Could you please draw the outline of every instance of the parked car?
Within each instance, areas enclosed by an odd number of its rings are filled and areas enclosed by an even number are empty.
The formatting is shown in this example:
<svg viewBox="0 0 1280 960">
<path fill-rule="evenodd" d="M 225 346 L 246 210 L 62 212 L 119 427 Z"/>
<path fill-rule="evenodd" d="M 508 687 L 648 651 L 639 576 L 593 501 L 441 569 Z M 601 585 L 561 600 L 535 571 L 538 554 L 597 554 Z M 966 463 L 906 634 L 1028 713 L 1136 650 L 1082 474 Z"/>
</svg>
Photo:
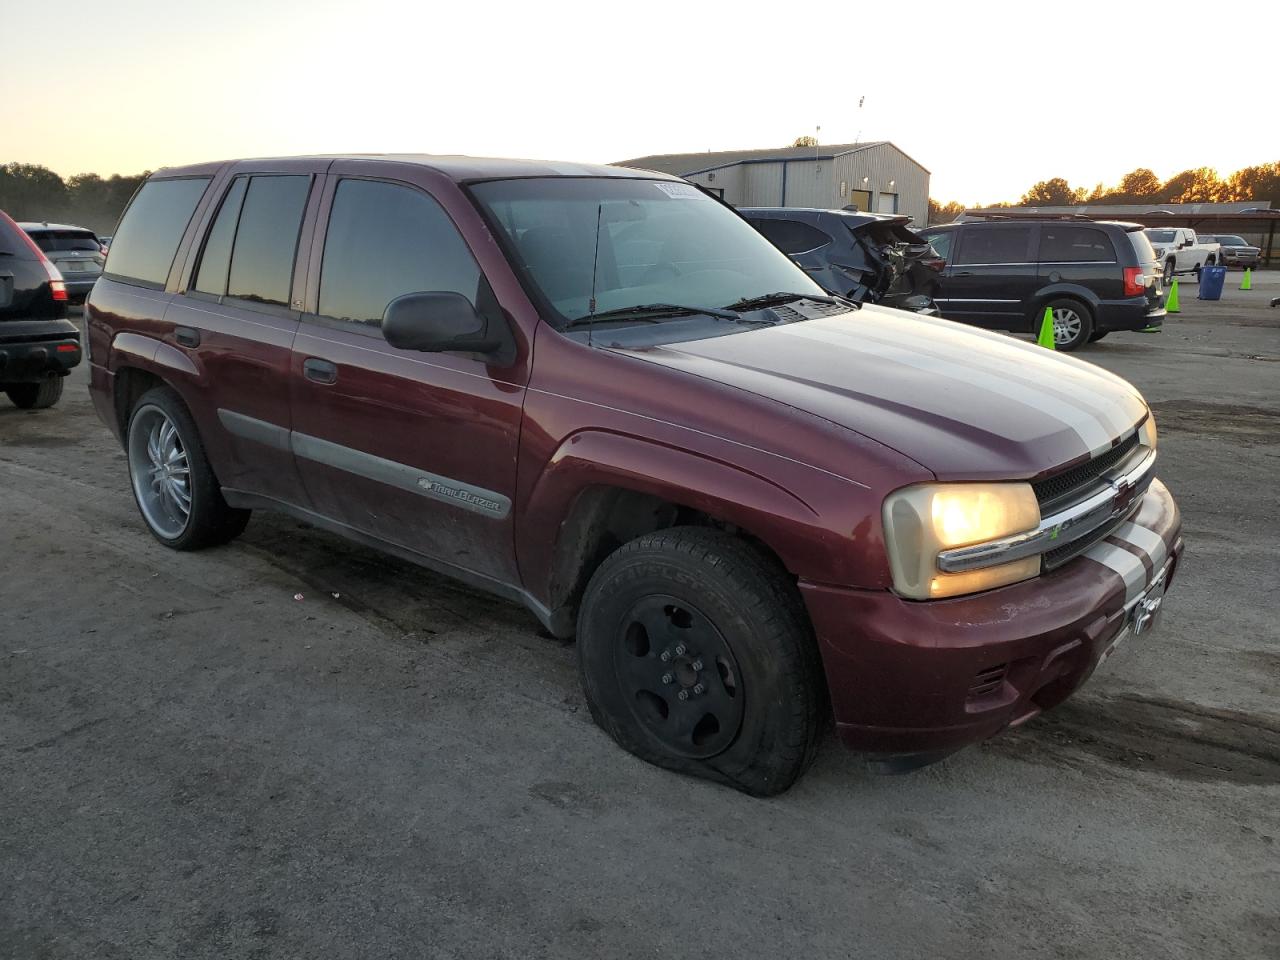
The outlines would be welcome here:
<svg viewBox="0 0 1280 960">
<path fill-rule="evenodd" d="M 1202 266 L 1217 264 L 1219 257 L 1219 245 L 1215 243 L 1200 243 L 1193 229 L 1176 228 L 1145 228 L 1145 233 L 1161 266 L 1162 281 L 1165 286 L 1170 285 L 1175 275 L 1193 273 L 1198 277 Z"/>
<path fill-rule="evenodd" d="M 65 375 L 81 361 L 81 350 L 78 330 L 66 317 L 67 291 L 61 274 L 36 244 L 9 216 L 0 210 L 0 388 L 14 405 L 25 410 L 52 407 L 61 397 Z"/>
<path fill-rule="evenodd" d="M 1131 385 L 1107 372 L 1023 343 L 932 317 L 834 299 L 729 208 L 678 178 L 625 168 L 453 157 L 257 159 L 168 169 L 152 175 L 130 203 L 87 307 L 94 407 L 124 445 L 134 495 L 146 526 L 162 545 L 184 551 L 232 540 L 257 509 L 282 512 L 526 605 L 552 635 L 575 637 L 590 713 L 619 744 L 648 761 L 766 795 L 785 790 L 810 762 L 831 713 L 844 743 L 903 767 L 937 758 L 1055 706 L 1080 686 L 1120 640 L 1149 629 L 1183 552 L 1178 506 L 1154 474 L 1157 435 L 1149 407 Z"/>
<path fill-rule="evenodd" d="M 101 242 L 92 231 L 82 227 L 59 224 L 25 222 L 18 224 L 55 265 L 64 278 L 70 303 L 82 303 L 100 274 L 105 260 Z"/>
<path fill-rule="evenodd" d="M 1261 248 L 1250 244 L 1238 235 L 1197 235 L 1197 245 L 1202 246 L 1216 244 L 1219 248 L 1218 262 L 1224 266 L 1256 269 L 1261 266 Z"/>
<path fill-rule="evenodd" d="M 947 262 L 939 278 L 935 301 L 946 318 L 989 328 L 1032 334 L 1039 329 L 1046 306 L 1053 311 L 1055 347 L 1069 352 L 1118 330 L 1138 330 L 1160 326 L 1165 315 L 1164 298 L 1159 283 L 1159 266 L 1140 225 L 1106 221 L 1083 221 L 1075 219 L 1013 220 L 994 219 L 931 226 L 919 232 Z"/>
<path fill-rule="evenodd" d="M 906 216 L 863 213 L 841 210 L 770 207 L 739 208 L 738 213 L 792 259 L 828 292 L 859 302 L 869 302 L 929 314 L 939 313 L 931 297 L 943 262 L 924 239 L 907 227 L 911 219 Z"/>
</svg>

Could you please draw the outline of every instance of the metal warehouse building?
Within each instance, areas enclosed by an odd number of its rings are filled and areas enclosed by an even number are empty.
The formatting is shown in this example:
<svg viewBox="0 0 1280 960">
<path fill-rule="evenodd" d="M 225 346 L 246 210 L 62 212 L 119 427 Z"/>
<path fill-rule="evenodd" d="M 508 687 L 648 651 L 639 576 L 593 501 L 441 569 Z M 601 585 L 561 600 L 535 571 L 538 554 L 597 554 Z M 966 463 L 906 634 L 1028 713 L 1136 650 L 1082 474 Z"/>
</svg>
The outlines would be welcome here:
<svg viewBox="0 0 1280 960">
<path fill-rule="evenodd" d="M 712 191 L 734 206 L 773 206 L 835 208 L 854 206 L 859 210 L 906 214 L 921 228 L 927 223 L 930 172 L 889 141 L 863 143 L 647 156 L 618 162 L 622 166 L 654 170 L 681 176 Z"/>
</svg>

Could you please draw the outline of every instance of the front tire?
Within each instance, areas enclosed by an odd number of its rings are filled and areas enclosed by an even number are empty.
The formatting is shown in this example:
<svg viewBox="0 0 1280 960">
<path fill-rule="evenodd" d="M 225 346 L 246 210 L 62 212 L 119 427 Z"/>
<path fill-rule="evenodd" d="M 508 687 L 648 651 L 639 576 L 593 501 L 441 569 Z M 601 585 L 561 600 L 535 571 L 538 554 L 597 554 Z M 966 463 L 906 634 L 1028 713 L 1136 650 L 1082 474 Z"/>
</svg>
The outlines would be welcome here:
<svg viewBox="0 0 1280 960">
<path fill-rule="evenodd" d="M 824 681 L 811 629 L 794 586 L 778 564 L 746 541 L 708 528 L 678 527 L 639 537 L 619 548 L 602 563 L 590 581 L 579 612 L 577 644 L 581 677 L 593 719 L 623 748 L 654 765 L 723 782 L 754 796 L 774 795 L 788 789 L 812 762 L 828 710 Z"/>
<path fill-rule="evenodd" d="M 1055 350 L 1071 352 L 1090 341 L 1094 327 L 1092 315 L 1088 307 L 1079 301 L 1070 299 L 1058 299 L 1047 304 L 1052 313 Z"/>
<path fill-rule="evenodd" d="M 5 387 L 5 392 L 13 404 L 21 409 L 45 409 L 54 406 L 62 396 L 64 385 L 64 377 L 57 376 L 34 383 L 11 384 Z"/>
<path fill-rule="evenodd" d="M 1175 264 L 1173 260 L 1166 260 L 1164 264 L 1162 279 L 1163 286 L 1167 287 L 1171 285 L 1175 275 Z"/>
<path fill-rule="evenodd" d="M 164 545 L 177 550 L 193 550 L 228 542 L 245 530 L 251 512 L 227 506 L 203 449 L 195 424 L 179 396 L 168 387 L 156 387 L 142 396 L 131 413 L 126 436 L 126 452 L 135 500 L 150 532 Z"/>
</svg>

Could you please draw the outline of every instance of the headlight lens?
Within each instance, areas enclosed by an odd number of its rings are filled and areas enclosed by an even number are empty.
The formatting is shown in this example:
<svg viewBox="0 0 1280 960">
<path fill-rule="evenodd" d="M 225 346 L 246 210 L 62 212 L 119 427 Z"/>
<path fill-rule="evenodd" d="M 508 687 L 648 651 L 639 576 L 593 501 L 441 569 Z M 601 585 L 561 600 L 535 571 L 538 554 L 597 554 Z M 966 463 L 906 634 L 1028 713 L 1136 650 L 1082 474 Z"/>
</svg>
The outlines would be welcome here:
<svg viewBox="0 0 1280 960">
<path fill-rule="evenodd" d="M 895 589 L 901 595 L 915 599 L 934 599 L 981 591 L 1036 576 L 1040 571 L 1040 558 L 1035 556 L 1005 564 L 961 573 L 944 573 L 937 568 L 937 553 L 952 548 L 974 545 L 1037 529 L 1041 519 L 1039 506 L 1031 486 L 1025 483 L 961 483 L 957 484 L 925 484 L 902 489 L 887 497 L 883 510 L 887 547 Z"/>
</svg>

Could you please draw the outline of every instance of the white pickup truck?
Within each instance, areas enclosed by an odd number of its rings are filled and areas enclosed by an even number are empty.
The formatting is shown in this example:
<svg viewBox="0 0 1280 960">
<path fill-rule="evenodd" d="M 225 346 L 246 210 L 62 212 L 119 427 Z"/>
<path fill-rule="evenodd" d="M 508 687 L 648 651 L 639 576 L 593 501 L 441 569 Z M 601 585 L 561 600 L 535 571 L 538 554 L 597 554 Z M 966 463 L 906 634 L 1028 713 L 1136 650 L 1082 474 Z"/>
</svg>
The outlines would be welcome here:
<svg viewBox="0 0 1280 960">
<path fill-rule="evenodd" d="M 1202 266 L 1218 264 L 1221 256 L 1219 243 L 1202 243 L 1198 241 L 1195 231 L 1189 228 L 1175 227 L 1153 227 L 1143 230 L 1154 249 L 1157 260 L 1163 264 L 1163 284 L 1168 286 L 1176 274 L 1194 273 L 1198 276 Z"/>
</svg>

